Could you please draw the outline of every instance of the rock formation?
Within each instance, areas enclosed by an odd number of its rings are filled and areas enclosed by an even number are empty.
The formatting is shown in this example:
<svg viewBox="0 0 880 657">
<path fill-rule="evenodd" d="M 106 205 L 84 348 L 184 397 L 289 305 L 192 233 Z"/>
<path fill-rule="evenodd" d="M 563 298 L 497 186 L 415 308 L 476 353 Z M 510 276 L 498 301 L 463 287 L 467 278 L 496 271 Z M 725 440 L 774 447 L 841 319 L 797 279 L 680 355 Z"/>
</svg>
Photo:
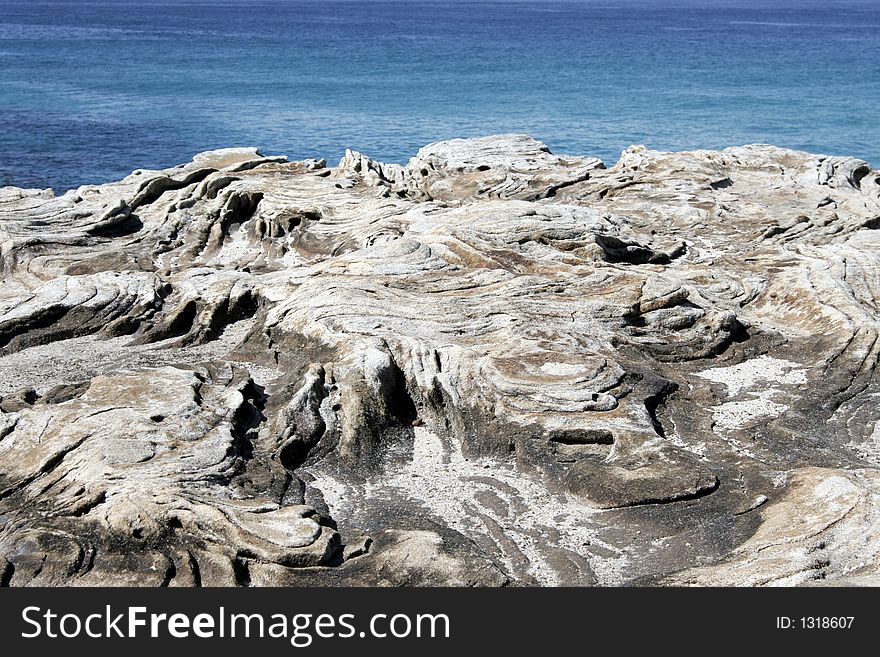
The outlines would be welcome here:
<svg viewBox="0 0 880 657">
<path fill-rule="evenodd" d="M 236 148 L 200 154 L 190 163 L 162 171 L 139 170 L 121 181 L 55 195 L 49 190 L 0 188 L 0 582 L 12 585 L 543 585 L 880 583 L 880 379 L 877 374 L 880 285 L 880 174 L 862 161 L 756 146 L 668 154 L 631 146 L 610 169 L 594 158 L 559 156 L 528 136 L 514 135 L 442 142 L 425 147 L 405 166 L 389 165 L 349 151 L 336 168 Z"/>
</svg>

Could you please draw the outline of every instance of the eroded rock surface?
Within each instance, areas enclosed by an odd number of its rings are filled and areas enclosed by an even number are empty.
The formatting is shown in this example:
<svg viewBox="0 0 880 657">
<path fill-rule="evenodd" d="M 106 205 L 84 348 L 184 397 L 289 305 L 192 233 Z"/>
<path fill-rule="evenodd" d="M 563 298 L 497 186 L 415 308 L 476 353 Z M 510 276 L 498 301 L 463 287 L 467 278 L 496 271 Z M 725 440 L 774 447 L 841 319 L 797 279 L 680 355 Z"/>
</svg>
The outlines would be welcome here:
<svg viewBox="0 0 880 657">
<path fill-rule="evenodd" d="M 244 148 L 210 152 L 172 170 L 136 172 L 118 183 L 80 188 L 57 197 L 48 190 L 0 189 L 0 578 L 10 585 L 197 585 L 376 584 L 381 585 L 878 584 L 880 455 L 878 355 L 880 175 L 864 162 L 755 145 L 714 152 L 662 153 L 631 146 L 610 169 L 594 158 L 559 156 L 525 135 L 447 141 L 425 147 L 405 166 L 384 164 L 350 151 L 335 169 L 318 160 L 292 162 Z"/>
</svg>

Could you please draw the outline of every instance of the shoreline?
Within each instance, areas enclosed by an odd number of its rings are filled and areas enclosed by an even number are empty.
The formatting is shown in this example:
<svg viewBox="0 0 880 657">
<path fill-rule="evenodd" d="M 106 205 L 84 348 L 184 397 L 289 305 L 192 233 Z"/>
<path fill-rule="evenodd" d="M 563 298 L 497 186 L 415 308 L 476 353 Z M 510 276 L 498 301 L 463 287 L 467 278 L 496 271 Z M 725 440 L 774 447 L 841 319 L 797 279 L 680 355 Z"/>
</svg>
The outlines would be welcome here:
<svg viewBox="0 0 880 657">
<path fill-rule="evenodd" d="M 80 183 L 65 189 L 49 186 L 24 186 L 13 184 L 0 184 L 0 190 L 8 188 L 32 191 L 51 192 L 55 198 L 77 190 L 82 187 L 99 187 L 112 184 L 128 177 L 138 171 L 145 172 L 157 172 L 181 168 L 207 154 L 230 151 L 252 152 L 260 157 L 283 158 L 288 161 L 330 161 L 325 155 L 314 153 L 299 159 L 281 151 L 252 146 L 229 146 L 219 148 L 195 152 L 190 160 L 178 159 L 164 167 L 159 166 L 155 168 L 143 167 L 101 181 Z M 622 149 L 613 164 L 596 155 L 573 153 L 551 149 L 555 155 L 565 158 L 584 158 L 600 160 L 605 168 L 615 168 L 626 154 L 634 149 L 667 154 L 714 153 L 723 153 L 731 150 L 757 148 L 770 148 L 782 151 L 789 151 L 800 156 L 809 156 L 820 160 L 837 159 L 851 159 L 860 161 L 871 170 L 877 170 L 868 160 L 842 153 L 835 155 L 808 150 L 779 146 L 769 142 L 751 142 L 722 148 L 703 147 L 688 149 L 659 149 L 642 144 L 632 144 Z M 374 158 L 367 153 L 365 156 L 384 165 L 405 168 L 417 155 L 394 159 Z M 353 147 L 346 147 L 340 161 L 345 159 L 347 153 L 361 153 Z M 477 139 L 481 137 L 459 137 L 438 142 Z"/>
</svg>

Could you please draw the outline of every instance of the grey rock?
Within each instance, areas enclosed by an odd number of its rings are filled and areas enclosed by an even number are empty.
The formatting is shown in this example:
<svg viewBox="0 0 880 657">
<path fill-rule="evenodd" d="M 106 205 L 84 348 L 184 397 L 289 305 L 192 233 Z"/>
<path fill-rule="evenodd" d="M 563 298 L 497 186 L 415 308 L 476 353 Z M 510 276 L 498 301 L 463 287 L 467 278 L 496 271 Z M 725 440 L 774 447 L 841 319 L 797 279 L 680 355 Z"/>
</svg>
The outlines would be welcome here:
<svg viewBox="0 0 880 657">
<path fill-rule="evenodd" d="M 526 135 L 506 135 L 426 145 L 405 166 L 385 164 L 350 150 L 338 165 L 261 156 L 255 148 L 214 150 L 165 171 L 138 170 L 120 181 L 54 196 L 50 191 L 0 188 L 0 581 L 14 585 L 261 585 L 748 584 L 877 583 L 877 471 L 880 466 L 878 335 L 880 174 L 861 161 L 754 145 L 715 151 L 666 153 L 631 146 L 610 169 L 595 158 L 557 155 Z"/>
</svg>

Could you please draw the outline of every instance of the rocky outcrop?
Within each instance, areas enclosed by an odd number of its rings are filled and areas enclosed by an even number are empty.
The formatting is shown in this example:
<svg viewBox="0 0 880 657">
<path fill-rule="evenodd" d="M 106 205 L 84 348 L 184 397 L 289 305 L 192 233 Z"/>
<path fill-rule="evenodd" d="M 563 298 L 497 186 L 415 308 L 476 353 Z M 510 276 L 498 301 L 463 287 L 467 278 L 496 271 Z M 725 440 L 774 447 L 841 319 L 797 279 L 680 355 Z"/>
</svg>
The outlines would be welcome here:
<svg viewBox="0 0 880 657">
<path fill-rule="evenodd" d="M 880 460 L 878 341 L 880 174 L 863 162 L 759 146 L 668 154 L 631 146 L 610 169 L 594 158 L 559 156 L 525 135 L 446 141 L 423 148 L 406 166 L 388 165 L 350 151 L 334 169 L 321 160 L 291 162 L 249 149 L 214 150 L 169 171 L 136 171 L 124 180 L 54 196 L 50 190 L 0 189 L 0 567 L 4 585 L 271 585 L 738 584 L 878 583 L 876 522 Z"/>
</svg>

